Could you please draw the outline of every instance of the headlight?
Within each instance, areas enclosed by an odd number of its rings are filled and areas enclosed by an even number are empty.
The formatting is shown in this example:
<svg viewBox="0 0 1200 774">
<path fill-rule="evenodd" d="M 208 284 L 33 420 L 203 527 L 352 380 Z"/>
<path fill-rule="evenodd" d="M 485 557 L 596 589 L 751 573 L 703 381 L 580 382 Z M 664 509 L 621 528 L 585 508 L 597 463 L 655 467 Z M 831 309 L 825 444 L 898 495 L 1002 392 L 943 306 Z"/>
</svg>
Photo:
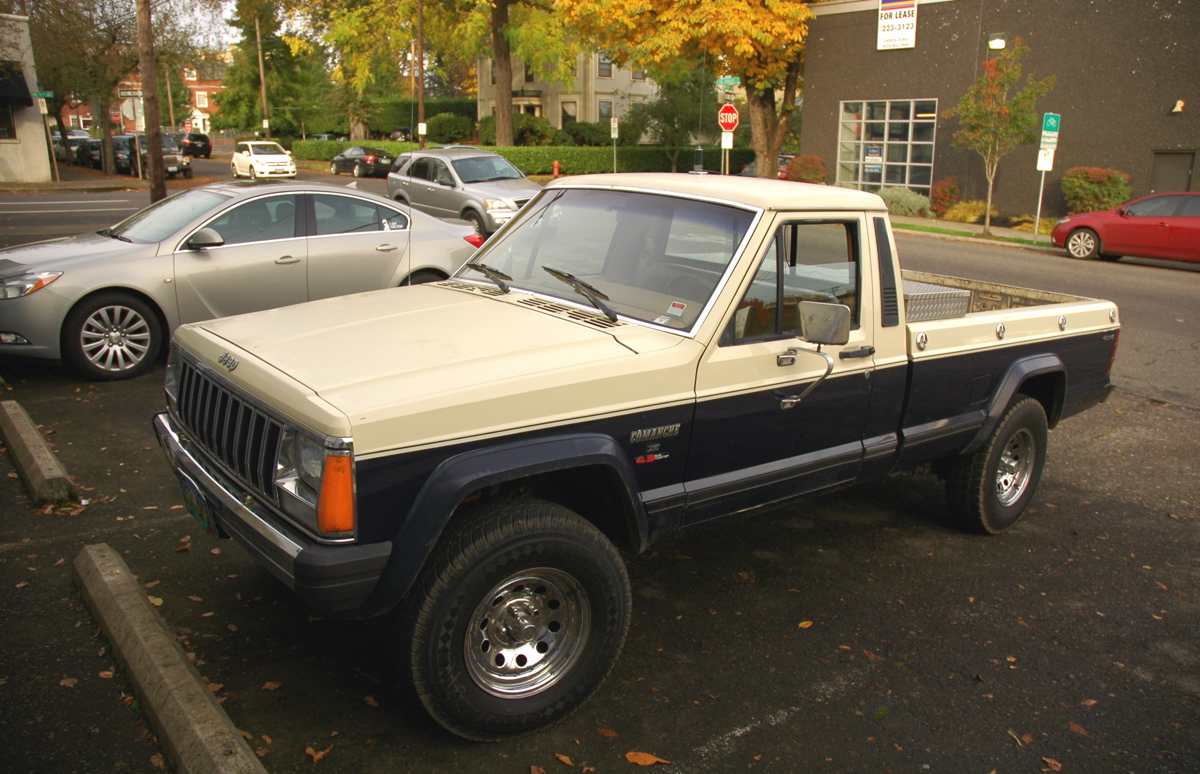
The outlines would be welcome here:
<svg viewBox="0 0 1200 774">
<path fill-rule="evenodd" d="M 10 299 L 29 295 L 45 287 L 62 276 L 63 272 L 34 272 L 0 280 L 0 299 Z"/>
<path fill-rule="evenodd" d="M 289 429 L 284 432 L 280 445 L 275 482 L 281 493 L 280 504 L 288 514 L 316 532 L 328 537 L 352 536 L 355 529 L 353 462 L 347 451 L 327 448 L 323 443 L 300 431 Z"/>
<path fill-rule="evenodd" d="M 504 200 L 498 199 L 485 199 L 484 202 L 486 209 L 491 210 L 509 210 L 514 209 L 512 205 Z"/>
<path fill-rule="evenodd" d="M 1055 226 L 1060 225 L 1066 223 L 1070 220 L 1070 217 L 1064 217 L 1057 220 Z"/>
<path fill-rule="evenodd" d="M 311 506 L 315 508 L 318 502 L 326 448 L 308 435 L 292 430 L 286 430 L 281 442 L 277 470 L 276 481 L 279 486 Z"/>
</svg>

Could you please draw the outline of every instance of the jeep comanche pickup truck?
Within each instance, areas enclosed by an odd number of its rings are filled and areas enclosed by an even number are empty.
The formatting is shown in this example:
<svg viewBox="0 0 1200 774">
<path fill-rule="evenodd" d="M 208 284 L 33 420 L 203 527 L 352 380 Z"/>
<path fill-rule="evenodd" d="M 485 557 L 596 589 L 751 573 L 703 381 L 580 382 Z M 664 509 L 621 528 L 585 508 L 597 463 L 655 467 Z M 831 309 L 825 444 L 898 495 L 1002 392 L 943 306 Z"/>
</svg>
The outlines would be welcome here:
<svg viewBox="0 0 1200 774">
<path fill-rule="evenodd" d="M 473 740 L 499 739 L 564 718 L 597 688 L 620 652 L 630 617 L 631 593 L 620 551 L 633 553 L 689 528 L 743 516 L 918 466 L 944 477 L 949 507 L 969 529 L 996 534 L 1016 523 L 1034 496 L 1046 457 L 1048 427 L 1107 398 L 1119 329 L 1117 308 L 1110 302 L 901 271 L 885 206 L 876 194 L 774 180 L 682 174 L 623 174 L 560 179 L 550 184 L 450 279 L 182 326 L 176 332 L 166 379 L 167 408 L 154 423 L 192 514 L 214 535 L 234 538 L 317 612 L 354 617 L 391 615 L 395 662 L 429 712 L 447 729 Z"/>
</svg>

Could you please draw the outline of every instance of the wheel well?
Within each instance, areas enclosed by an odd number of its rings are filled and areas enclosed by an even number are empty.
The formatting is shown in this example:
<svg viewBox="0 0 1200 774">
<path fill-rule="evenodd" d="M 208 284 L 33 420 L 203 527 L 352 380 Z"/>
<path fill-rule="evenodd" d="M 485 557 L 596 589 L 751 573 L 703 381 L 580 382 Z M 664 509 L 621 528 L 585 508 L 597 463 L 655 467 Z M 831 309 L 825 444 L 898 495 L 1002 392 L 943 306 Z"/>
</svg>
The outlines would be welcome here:
<svg viewBox="0 0 1200 774">
<path fill-rule="evenodd" d="M 467 220 L 469 215 L 473 215 L 479 218 L 482 223 L 486 223 L 486 219 L 483 214 L 479 212 L 480 211 L 474 207 L 468 206 L 464 208 L 460 214 L 460 219 Z"/>
<path fill-rule="evenodd" d="M 1065 395 L 1066 381 L 1065 374 L 1061 372 L 1054 372 L 1034 376 L 1025 381 L 1018 390 L 1019 394 L 1033 398 L 1041 404 L 1046 415 L 1049 427 L 1053 428 L 1061 417 Z"/>
<path fill-rule="evenodd" d="M 604 465 L 587 466 L 546 472 L 497 484 L 467 498 L 464 503 L 472 506 L 506 498 L 527 496 L 554 502 L 574 512 L 594 525 L 615 545 L 635 553 L 641 549 L 633 506 L 616 471 Z M 464 509 L 461 503 L 451 520 L 457 519 Z"/>
<path fill-rule="evenodd" d="M 411 272 L 403 278 L 399 284 L 404 285 L 419 275 L 426 274 L 436 275 L 439 280 L 447 279 L 449 275 L 437 268 L 428 267 L 430 268 L 419 268 Z M 432 281 L 438 281 L 436 280 L 429 280 Z"/>
<path fill-rule="evenodd" d="M 76 301 L 63 317 L 64 323 L 76 309 L 98 295 L 109 293 L 124 294 L 135 298 L 146 304 L 154 314 L 164 335 L 160 357 L 169 350 L 168 344 L 171 334 L 165 314 L 153 298 L 141 291 L 126 287 L 115 286 L 97 289 L 87 294 Z M 60 330 L 60 354 L 66 351 L 67 343 L 66 339 L 67 333 L 64 325 Z"/>
</svg>

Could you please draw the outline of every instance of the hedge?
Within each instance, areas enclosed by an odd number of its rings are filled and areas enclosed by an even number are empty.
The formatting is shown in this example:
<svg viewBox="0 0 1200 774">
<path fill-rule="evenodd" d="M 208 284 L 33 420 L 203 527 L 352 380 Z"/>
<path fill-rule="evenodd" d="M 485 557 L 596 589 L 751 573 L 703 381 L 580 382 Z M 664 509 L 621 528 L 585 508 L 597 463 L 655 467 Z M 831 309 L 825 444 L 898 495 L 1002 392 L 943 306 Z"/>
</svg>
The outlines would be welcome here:
<svg viewBox="0 0 1200 774">
<path fill-rule="evenodd" d="M 567 175 L 613 172 L 613 147 L 561 146 L 530 146 L 526 147 L 488 147 L 482 148 L 502 155 L 527 174 L 540 175 L 552 175 L 555 159 L 560 162 L 560 174 Z M 663 148 L 652 146 L 633 146 L 617 148 L 617 171 L 625 172 L 671 171 L 670 162 Z M 293 144 L 293 155 L 300 160 L 329 160 L 344 148 L 358 143 L 343 141 L 298 141 Z M 384 141 L 371 141 L 364 144 L 388 150 L 397 154 L 418 149 L 416 143 Z M 730 170 L 737 170 L 754 159 L 753 150 L 743 148 L 730 150 Z M 712 172 L 720 171 L 720 149 L 710 146 L 705 148 L 705 169 Z M 680 152 L 680 171 L 690 171 L 693 161 L 693 151 L 689 148 Z"/>
</svg>

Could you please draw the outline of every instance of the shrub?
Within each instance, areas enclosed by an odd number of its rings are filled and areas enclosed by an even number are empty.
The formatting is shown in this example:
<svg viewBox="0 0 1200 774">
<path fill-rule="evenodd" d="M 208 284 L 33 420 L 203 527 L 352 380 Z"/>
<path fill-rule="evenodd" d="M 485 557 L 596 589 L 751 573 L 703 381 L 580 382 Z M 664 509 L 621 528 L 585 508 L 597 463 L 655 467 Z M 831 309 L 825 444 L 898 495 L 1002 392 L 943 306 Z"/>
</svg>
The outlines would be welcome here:
<svg viewBox="0 0 1200 774">
<path fill-rule="evenodd" d="M 513 113 L 513 141 L 516 146 L 534 146 L 550 144 L 554 131 L 547 118 L 522 113 Z M 479 140 L 484 145 L 496 145 L 496 135 L 495 116 L 487 116 L 479 121 Z"/>
<path fill-rule="evenodd" d="M 427 121 L 427 139 L 432 142 L 439 143 L 456 143 L 470 139 L 474 129 L 474 123 L 471 119 L 456 113 L 441 113 L 430 117 Z"/>
<path fill-rule="evenodd" d="M 820 155 L 805 154 L 793 158 L 788 164 L 786 171 L 786 179 L 793 181 L 810 183 L 827 184 L 829 174 Z"/>
<path fill-rule="evenodd" d="M 1094 167 L 1075 167 L 1067 171 L 1062 178 L 1061 185 L 1069 214 L 1074 214 L 1112 209 L 1129 200 L 1131 196 L 1130 175 L 1119 170 Z"/>
<path fill-rule="evenodd" d="M 1034 229 L 1034 217 L 1029 215 L 1021 215 L 1011 219 L 1011 228 L 1017 231 L 1033 233 Z M 1050 235 L 1057 220 L 1056 218 L 1042 218 L 1037 233 L 1044 235 Z"/>
<path fill-rule="evenodd" d="M 586 146 L 603 146 L 611 143 L 609 125 L 596 122 L 575 121 L 566 125 L 565 130 L 573 139 L 575 144 Z"/>
<path fill-rule="evenodd" d="M 956 177 L 949 177 L 933 183 L 930 193 L 931 206 L 934 212 L 939 218 L 944 216 L 951 207 L 958 202 L 961 194 Z"/>
<path fill-rule="evenodd" d="M 904 187 L 891 186 L 882 188 L 879 194 L 884 201 L 889 212 L 893 215 L 916 217 L 930 217 L 932 213 L 929 198 Z"/>
<path fill-rule="evenodd" d="M 954 205 L 946 212 L 944 219 L 952 222 L 969 223 L 979 223 L 983 218 L 987 207 L 986 202 L 978 200 L 960 202 Z M 992 218 L 998 217 L 998 213 L 993 207 L 992 212 Z"/>
</svg>

